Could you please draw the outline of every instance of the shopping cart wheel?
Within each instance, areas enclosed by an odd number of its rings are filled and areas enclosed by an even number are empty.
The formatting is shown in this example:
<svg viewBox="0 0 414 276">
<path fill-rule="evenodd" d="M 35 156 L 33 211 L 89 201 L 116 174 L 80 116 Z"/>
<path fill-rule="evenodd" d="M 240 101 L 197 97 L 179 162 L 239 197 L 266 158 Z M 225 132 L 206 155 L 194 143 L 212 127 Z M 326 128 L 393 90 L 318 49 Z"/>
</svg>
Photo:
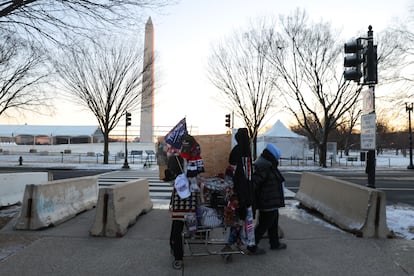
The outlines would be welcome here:
<svg viewBox="0 0 414 276">
<path fill-rule="evenodd" d="M 172 264 L 173 268 L 179 270 L 177 269 L 182 269 L 184 265 L 182 260 L 174 260 Z"/>
</svg>

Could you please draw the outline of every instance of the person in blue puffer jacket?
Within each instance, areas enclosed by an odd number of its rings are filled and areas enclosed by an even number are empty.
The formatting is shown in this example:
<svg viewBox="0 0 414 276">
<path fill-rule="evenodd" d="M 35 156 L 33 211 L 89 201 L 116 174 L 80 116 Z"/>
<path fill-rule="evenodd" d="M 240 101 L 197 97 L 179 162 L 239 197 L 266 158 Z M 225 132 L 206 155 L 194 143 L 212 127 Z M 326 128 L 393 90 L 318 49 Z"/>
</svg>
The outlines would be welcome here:
<svg viewBox="0 0 414 276">
<path fill-rule="evenodd" d="M 261 155 L 254 164 L 254 171 L 252 177 L 252 181 L 255 188 L 255 206 L 258 211 L 259 209 L 258 223 L 255 228 L 255 235 L 256 247 L 266 232 L 268 233 L 271 250 L 285 249 L 287 246 L 279 241 L 278 229 L 279 213 L 278 209 L 285 206 L 283 189 L 285 180 L 278 168 L 280 156 L 280 150 L 271 144 L 267 144 Z"/>
</svg>

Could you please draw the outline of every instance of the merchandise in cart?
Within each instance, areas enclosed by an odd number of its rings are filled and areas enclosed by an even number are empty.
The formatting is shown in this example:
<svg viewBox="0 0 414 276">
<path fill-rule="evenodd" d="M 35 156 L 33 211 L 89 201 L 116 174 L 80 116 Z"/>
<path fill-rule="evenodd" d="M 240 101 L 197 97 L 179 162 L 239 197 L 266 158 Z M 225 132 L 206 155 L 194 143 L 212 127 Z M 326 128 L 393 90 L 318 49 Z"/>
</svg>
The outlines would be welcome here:
<svg viewBox="0 0 414 276">
<path fill-rule="evenodd" d="M 228 206 L 228 201 L 232 195 L 232 183 L 217 177 L 205 178 L 200 177 L 199 182 L 200 190 L 198 204 L 195 214 L 187 214 L 184 216 L 185 220 L 185 226 L 182 234 L 183 248 L 185 253 L 183 257 L 200 256 L 206 256 L 217 255 L 222 256 L 226 262 L 230 262 L 232 254 L 244 254 L 244 251 L 238 246 L 234 249 L 230 247 L 222 247 L 227 245 L 227 236 L 231 225 L 226 224 L 225 218 L 225 211 Z M 183 262 L 177 261 L 173 261 L 173 268 L 180 269 L 183 267 Z M 232 223 L 238 223 L 237 220 L 232 220 Z"/>
</svg>

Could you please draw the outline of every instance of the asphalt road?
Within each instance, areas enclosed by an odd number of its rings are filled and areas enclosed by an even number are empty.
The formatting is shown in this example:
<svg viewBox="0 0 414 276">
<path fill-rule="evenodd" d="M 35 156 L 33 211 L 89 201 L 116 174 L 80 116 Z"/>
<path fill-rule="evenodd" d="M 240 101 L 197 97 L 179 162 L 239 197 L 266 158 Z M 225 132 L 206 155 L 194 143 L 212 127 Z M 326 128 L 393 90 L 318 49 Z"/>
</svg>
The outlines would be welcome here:
<svg viewBox="0 0 414 276">
<path fill-rule="evenodd" d="M 29 171 L 29 170 L 35 172 L 49 172 L 53 174 L 53 180 L 57 180 L 62 179 L 79 177 L 86 176 L 90 176 L 108 172 L 112 170 L 104 169 L 94 169 L 96 170 L 90 169 L 85 170 L 79 169 L 61 169 L 39 168 L 32 168 L 28 169 L 27 167 L 23 168 L 15 167 L 17 168 L 2 167 L 0 170 L 1 173 Z"/>
<path fill-rule="evenodd" d="M 414 171 L 410 170 L 384 170 L 376 171 L 375 187 L 387 193 L 386 194 L 387 205 L 391 205 L 400 203 L 407 204 L 414 206 Z M 318 171 L 320 174 L 333 176 L 359 185 L 366 186 L 368 182 L 367 180 L 367 176 L 364 172 L 354 171 Z M 296 193 L 300 185 L 301 172 L 287 171 L 282 171 L 287 183 L 287 188 Z"/>
<path fill-rule="evenodd" d="M 51 171 L 53 174 L 53 178 L 54 180 L 70 178 L 86 176 L 90 176 L 105 173 L 111 171 L 109 170 L 83 170 L 75 169 L 77 170 L 51 170 Z"/>
</svg>

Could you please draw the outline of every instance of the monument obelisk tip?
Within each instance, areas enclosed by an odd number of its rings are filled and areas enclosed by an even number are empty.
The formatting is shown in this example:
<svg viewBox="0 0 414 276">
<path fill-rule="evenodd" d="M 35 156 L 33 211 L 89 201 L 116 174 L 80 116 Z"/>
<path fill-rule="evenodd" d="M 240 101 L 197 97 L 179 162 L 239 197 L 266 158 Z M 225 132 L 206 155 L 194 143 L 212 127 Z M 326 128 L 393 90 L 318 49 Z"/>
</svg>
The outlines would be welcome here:
<svg viewBox="0 0 414 276">
<path fill-rule="evenodd" d="M 154 30 L 152 21 L 150 16 L 145 26 L 144 50 L 144 54 L 143 65 L 144 71 L 142 75 L 142 84 L 141 107 L 141 113 L 140 136 L 140 142 L 153 142 L 153 127 L 154 119 L 153 115 L 154 111 Z"/>
</svg>

